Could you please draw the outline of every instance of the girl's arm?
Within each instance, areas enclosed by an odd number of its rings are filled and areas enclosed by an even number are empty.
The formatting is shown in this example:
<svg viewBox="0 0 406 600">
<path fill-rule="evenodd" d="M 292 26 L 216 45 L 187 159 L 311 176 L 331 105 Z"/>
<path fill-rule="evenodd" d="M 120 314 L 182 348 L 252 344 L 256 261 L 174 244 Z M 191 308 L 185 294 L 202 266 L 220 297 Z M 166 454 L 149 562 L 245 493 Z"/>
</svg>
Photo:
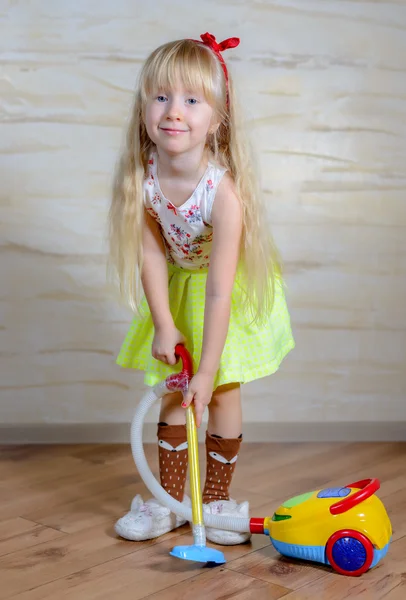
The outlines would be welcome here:
<svg viewBox="0 0 406 600">
<path fill-rule="evenodd" d="M 155 329 L 155 334 L 152 349 L 152 354 L 156 359 L 169 364 L 176 364 L 174 349 L 177 343 L 183 343 L 184 339 L 182 335 L 176 328 L 170 311 L 168 287 L 168 270 L 165 249 L 159 225 L 155 219 L 144 209 L 145 216 L 143 238 L 143 252 L 144 256 L 142 274 L 141 278 L 146 298 L 148 303 Z"/>
<path fill-rule="evenodd" d="M 182 406 L 186 407 L 193 401 L 195 406 L 196 424 L 200 426 L 205 407 L 209 404 L 212 395 L 215 376 L 217 372 L 228 332 L 231 304 L 231 298 L 240 252 L 240 246 L 242 230 L 242 212 L 240 203 L 235 193 L 233 183 L 229 176 L 225 176 L 219 186 L 213 208 L 212 216 L 213 232 L 213 241 L 209 272 L 207 281 L 202 354 L 198 370 L 190 385 Z"/>
<path fill-rule="evenodd" d="M 242 228 L 242 213 L 240 203 L 235 193 L 233 183 L 230 176 L 226 175 L 223 179 L 218 188 L 212 212 L 213 240 L 209 272 L 207 280 L 202 354 L 198 372 L 214 378 L 218 369 L 228 332 L 231 304 L 231 298 L 240 252 L 240 247 Z"/>
</svg>

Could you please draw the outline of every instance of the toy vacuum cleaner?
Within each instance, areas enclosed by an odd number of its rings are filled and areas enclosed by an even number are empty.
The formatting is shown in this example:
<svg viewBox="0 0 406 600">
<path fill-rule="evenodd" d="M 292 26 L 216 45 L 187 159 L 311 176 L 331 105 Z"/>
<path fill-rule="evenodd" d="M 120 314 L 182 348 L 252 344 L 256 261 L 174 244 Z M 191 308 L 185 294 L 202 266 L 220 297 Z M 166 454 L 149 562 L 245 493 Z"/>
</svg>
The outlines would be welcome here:
<svg viewBox="0 0 406 600">
<path fill-rule="evenodd" d="M 284 556 L 330 565 L 338 573 L 350 576 L 359 576 L 375 566 L 387 554 L 392 534 L 391 524 L 383 503 L 375 494 L 381 485 L 377 479 L 367 479 L 349 484 L 343 487 L 335 487 L 302 494 L 283 503 L 274 513 L 272 517 L 256 518 L 227 517 L 219 515 L 203 515 L 198 456 L 198 444 L 193 405 L 186 409 L 191 498 L 192 510 L 174 499 L 163 489 L 150 470 L 143 450 L 142 433 L 145 416 L 153 404 L 165 394 L 178 391 L 185 393 L 193 374 L 192 359 L 183 345 L 177 345 L 175 351 L 177 356 L 182 359 L 183 367 L 182 371 L 169 377 L 149 390 L 142 399 L 136 410 L 131 427 L 131 445 L 133 457 L 141 477 L 154 497 L 176 514 L 191 522 L 194 542 L 191 546 L 175 546 L 169 554 L 182 559 L 211 564 L 222 564 L 226 562 L 222 552 L 206 546 L 205 526 L 231 531 L 258 533 L 268 535 L 275 549 Z"/>
</svg>

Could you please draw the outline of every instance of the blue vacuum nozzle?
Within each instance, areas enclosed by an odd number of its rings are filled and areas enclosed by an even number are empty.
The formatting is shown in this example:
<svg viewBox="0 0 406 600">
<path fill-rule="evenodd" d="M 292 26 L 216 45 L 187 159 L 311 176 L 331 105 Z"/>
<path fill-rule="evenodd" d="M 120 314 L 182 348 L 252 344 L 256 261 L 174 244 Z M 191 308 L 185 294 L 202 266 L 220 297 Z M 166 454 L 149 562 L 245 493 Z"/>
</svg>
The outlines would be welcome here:
<svg viewBox="0 0 406 600">
<path fill-rule="evenodd" d="M 218 550 L 204 546 L 192 545 L 187 545 L 183 546 L 175 546 L 170 553 L 170 555 L 181 559 L 204 563 L 224 564 L 226 561 L 222 552 Z"/>
</svg>

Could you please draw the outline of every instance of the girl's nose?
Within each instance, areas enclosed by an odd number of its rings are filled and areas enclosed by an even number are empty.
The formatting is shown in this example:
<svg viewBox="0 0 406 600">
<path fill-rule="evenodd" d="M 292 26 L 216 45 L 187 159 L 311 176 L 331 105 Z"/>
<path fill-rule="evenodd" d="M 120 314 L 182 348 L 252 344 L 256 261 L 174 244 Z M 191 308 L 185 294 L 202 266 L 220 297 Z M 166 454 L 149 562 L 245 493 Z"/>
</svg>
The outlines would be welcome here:
<svg viewBox="0 0 406 600">
<path fill-rule="evenodd" d="M 168 103 L 167 113 L 167 117 L 168 119 L 179 120 L 181 119 L 183 115 L 181 107 L 179 102 L 172 100 L 172 101 Z"/>
</svg>

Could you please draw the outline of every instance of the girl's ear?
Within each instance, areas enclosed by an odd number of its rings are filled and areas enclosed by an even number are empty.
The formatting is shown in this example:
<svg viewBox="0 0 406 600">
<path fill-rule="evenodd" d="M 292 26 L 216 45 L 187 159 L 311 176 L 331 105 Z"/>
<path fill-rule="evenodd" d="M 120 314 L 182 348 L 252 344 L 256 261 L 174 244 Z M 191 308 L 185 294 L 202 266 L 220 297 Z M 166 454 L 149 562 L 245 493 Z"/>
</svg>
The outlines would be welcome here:
<svg viewBox="0 0 406 600">
<path fill-rule="evenodd" d="M 213 110 L 210 125 L 208 130 L 208 134 L 211 135 L 215 134 L 220 126 L 222 120 L 218 110 L 217 111 L 214 107 Z"/>
</svg>

